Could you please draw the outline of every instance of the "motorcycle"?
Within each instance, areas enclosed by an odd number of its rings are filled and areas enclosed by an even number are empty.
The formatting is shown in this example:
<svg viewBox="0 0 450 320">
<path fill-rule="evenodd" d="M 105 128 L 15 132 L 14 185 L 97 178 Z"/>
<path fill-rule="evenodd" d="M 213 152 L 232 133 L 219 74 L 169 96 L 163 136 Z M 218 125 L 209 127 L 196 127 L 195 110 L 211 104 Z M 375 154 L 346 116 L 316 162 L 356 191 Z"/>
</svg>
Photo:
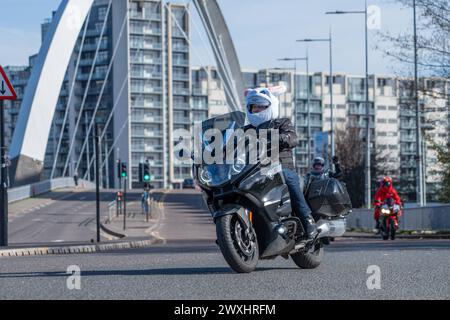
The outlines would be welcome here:
<svg viewBox="0 0 450 320">
<path fill-rule="evenodd" d="M 395 240 L 396 233 L 398 229 L 398 219 L 401 214 L 401 207 L 397 204 L 395 204 L 393 198 L 387 198 L 379 209 L 380 211 L 380 233 L 383 240 L 389 240 L 387 239 Z"/>
<path fill-rule="evenodd" d="M 216 227 L 217 243 L 226 261 L 233 270 L 239 273 L 248 273 L 254 271 L 259 259 L 273 259 L 280 256 L 286 259 L 290 257 L 299 268 L 315 268 L 320 265 L 323 255 L 323 243 L 331 237 L 338 237 L 344 234 L 346 227 L 346 220 L 345 216 L 349 210 L 348 204 L 341 212 L 317 213 L 313 215 L 316 221 L 319 233 L 315 239 L 309 240 L 300 220 L 292 211 L 288 189 L 279 163 L 267 163 L 259 158 L 254 164 L 242 160 L 245 155 L 239 154 L 239 149 L 234 149 L 234 164 L 209 164 L 203 163 L 193 165 L 193 176 L 202 192 L 203 198 L 213 218 Z M 226 136 L 226 130 L 244 127 L 245 114 L 241 112 L 233 112 L 228 114 L 207 120 L 202 123 L 202 150 L 206 149 L 211 141 L 204 139 L 204 131 L 211 127 L 219 130 Z M 317 199 L 313 199 L 313 203 L 318 203 Z"/>
</svg>

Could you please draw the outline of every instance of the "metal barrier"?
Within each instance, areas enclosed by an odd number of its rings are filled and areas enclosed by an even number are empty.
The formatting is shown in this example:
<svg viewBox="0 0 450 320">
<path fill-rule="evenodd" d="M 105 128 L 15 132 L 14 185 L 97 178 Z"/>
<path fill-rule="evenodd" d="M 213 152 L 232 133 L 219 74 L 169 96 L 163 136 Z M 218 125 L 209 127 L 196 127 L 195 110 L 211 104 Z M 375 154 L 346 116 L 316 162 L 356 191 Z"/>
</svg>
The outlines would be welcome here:
<svg viewBox="0 0 450 320">
<path fill-rule="evenodd" d="M 18 201 L 42 194 L 60 188 L 75 187 L 73 178 L 68 177 L 64 178 L 58 178 L 50 180 L 47 180 L 28 185 L 15 188 L 8 189 L 8 203 Z M 94 188 L 95 184 L 85 180 L 80 179 L 78 182 L 78 187 L 87 189 Z"/>
<path fill-rule="evenodd" d="M 446 231 L 450 230 L 450 205 L 437 206 L 416 208 L 405 208 L 399 222 L 399 228 L 402 230 L 419 230 L 442 231 Z M 374 228 L 373 209 L 353 209 L 353 211 L 347 218 L 347 228 L 355 228 L 370 229 Z"/>
</svg>

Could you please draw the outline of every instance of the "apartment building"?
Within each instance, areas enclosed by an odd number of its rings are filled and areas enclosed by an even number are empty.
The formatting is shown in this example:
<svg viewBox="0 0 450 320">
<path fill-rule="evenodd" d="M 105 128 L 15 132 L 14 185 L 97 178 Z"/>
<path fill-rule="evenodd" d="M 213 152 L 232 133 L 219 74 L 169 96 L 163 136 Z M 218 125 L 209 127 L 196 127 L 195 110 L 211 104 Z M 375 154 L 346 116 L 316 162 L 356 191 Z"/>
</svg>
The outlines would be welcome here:
<svg viewBox="0 0 450 320">
<path fill-rule="evenodd" d="M 124 1 L 96 0 L 81 31 L 63 83 L 47 145 L 43 179 L 65 175 L 72 176 L 77 173 L 79 177 L 92 180 L 94 176 L 94 161 L 95 153 L 94 136 L 96 126 L 101 137 L 99 155 L 102 165 L 100 175 L 103 187 L 118 187 L 116 163 L 119 159 L 128 164 L 129 187 L 139 186 L 138 168 L 140 162 L 148 161 L 151 169 L 152 183 L 155 187 L 178 187 L 184 179 L 190 176 L 190 169 L 184 164 L 176 164 L 173 154 L 173 131 L 179 128 L 189 129 L 197 114 L 191 106 L 191 75 L 189 66 L 190 56 L 188 43 L 189 35 L 189 7 L 157 0 L 136 0 Z M 20 99 L 31 72 L 33 57 L 30 57 L 30 66 L 6 68 L 20 97 L 8 111 L 10 127 L 8 137 L 12 137 L 12 132 L 20 107 Z M 40 26 L 43 40 L 52 20 L 48 19 Z M 203 112 L 206 106 L 199 106 L 199 110 Z"/>
<path fill-rule="evenodd" d="M 414 101 L 411 89 L 411 80 L 381 75 L 370 75 L 369 82 L 370 122 L 372 155 L 383 164 L 383 174 L 392 176 L 398 185 L 402 196 L 407 199 L 415 199 L 416 170 L 415 153 L 415 134 L 416 130 Z M 331 117 L 329 79 L 329 74 L 320 72 L 307 75 L 300 72 L 294 74 L 291 69 L 276 69 L 250 70 L 242 69 L 246 87 L 267 86 L 283 84 L 287 86 L 287 93 L 280 96 L 280 115 L 290 117 L 295 124 L 300 141 L 295 154 L 297 169 L 300 175 L 309 171 L 310 162 L 314 155 L 314 138 L 316 134 L 331 131 Z M 442 79 L 421 79 L 430 94 L 420 97 L 422 113 L 423 134 L 429 139 L 423 139 L 424 167 L 428 200 L 435 200 L 439 186 L 439 178 L 442 173 L 442 169 L 437 162 L 436 153 L 431 148 L 430 139 L 437 143 L 445 143 L 449 138 L 450 127 L 448 94 L 450 94 L 450 82 Z M 333 126 L 335 130 L 350 128 L 360 128 L 363 140 L 366 126 L 365 77 L 356 75 L 333 74 Z M 204 74 L 202 82 L 203 88 L 214 88 L 214 97 L 221 96 L 220 78 L 208 77 Z M 210 104 L 210 116 L 228 112 L 224 107 L 216 108 Z M 203 96 L 203 102 L 211 99 L 206 91 Z M 296 89 L 294 94 L 290 85 L 295 85 Z M 377 177 L 373 177 L 374 188 Z M 308 84 L 310 89 L 308 94 Z"/>
</svg>

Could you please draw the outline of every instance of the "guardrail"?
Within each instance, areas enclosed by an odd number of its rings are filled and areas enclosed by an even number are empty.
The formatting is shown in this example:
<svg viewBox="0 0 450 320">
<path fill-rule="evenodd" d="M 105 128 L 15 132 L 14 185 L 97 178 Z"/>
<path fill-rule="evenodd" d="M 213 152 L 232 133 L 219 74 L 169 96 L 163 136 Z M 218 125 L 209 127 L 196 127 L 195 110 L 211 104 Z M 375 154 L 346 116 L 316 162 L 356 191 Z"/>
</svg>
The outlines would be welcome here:
<svg viewBox="0 0 450 320">
<path fill-rule="evenodd" d="M 450 205 L 437 206 L 416 208 L 405 208 L 399 222 L 399 228 L 402 230 L 419 230 L 442 231 L 446 231 L 450 230 Z M 347 218 L 347 227 L 352 228 L 373 229 L 375 225 L 373 217 L 374 209 L 353 209 L 353 211 Z"/>
<path fill-rule="evenodd" d="M 8 203 L 19 201 L 25 199 L 45 193 L 55 189 L 71 187 L 75 187 L 73 178 L 68 177 L 66 178 L 58 178 L 50 180 L 47 180 L 24 186 L 8 189 Z M 78 184 L 79 188 L 93 188 L 96 186 L 94 184 L 88 181 L 79 179 Z"/>
</svg>

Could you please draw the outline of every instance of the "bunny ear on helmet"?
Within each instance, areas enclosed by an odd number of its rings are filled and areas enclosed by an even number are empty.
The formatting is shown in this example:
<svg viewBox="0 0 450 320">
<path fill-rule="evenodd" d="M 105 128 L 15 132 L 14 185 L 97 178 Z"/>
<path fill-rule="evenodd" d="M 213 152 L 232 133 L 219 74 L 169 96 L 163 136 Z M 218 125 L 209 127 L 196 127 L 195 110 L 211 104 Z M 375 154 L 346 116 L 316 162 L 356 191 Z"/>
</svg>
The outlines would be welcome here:
<svg viewBox="0 0 450 320">
<path fill-rule="evenodd" d="M 248 97 L 247 96 L 249 93 L 250 92 L 255 89 L 249 88 L 247 89 L 245 89 L 244 93 L 244 97 Z"/>
<path fill-rule="evenodd" d="M 278 96 L 286 92 L 287 90 L 286 86 L 284 85 L 281 85 L 277 86 L 273 86 L 268 88 L 269 90 L 274 96 Z"/>
</svg>

